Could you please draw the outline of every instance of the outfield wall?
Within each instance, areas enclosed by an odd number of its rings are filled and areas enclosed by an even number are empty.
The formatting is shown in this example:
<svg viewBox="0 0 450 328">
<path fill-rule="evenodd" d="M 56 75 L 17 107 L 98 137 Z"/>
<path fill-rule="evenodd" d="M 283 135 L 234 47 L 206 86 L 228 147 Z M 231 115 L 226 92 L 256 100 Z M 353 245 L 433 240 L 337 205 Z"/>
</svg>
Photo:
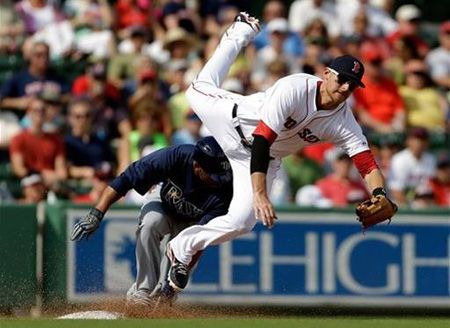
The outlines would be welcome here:
<svg viewBox="0 0 450 328">
<path fill-rule="evenodd" d="M 180 301 L 211 304 L 233 304 L 295 305 L 382 306 L 443 308 L 450 309 L 450 224 L 448 210 L 412 212 L 401 211 L 390 225 L 380 225 L 363 234 L 351 210 L 325 210 L 285 208 L 278 210 L 279 218 L 274 228 L 269 230 L 258 224 L 252 232 L 231 242 L 209 249 L 204 254 L 186 291 L 180 296 Z M 134 246 L 138 209 L 133 207 L 115 207 L 107 213 L 98 232 L 88 241 L 73 243 L 68 239 L 74 222 L 86 213 L 87 208 L 63 204 L 47 206 L 45 218 L 43 262 L 43 299 L 46 304 L 69 302 L 89 302 L 124 296 L 135 275 Z M 36 233 L 36 216 L 20 207 L 14 212 L 4 212 L 0 206 L 0 214 L 7 213 L 8 218 L 0 218 L 2 254 L 0 305 L 23 304 L 9 297 L 15 283 L 24 275 L 28 279 L 29 293 L 24 294 L 30 303 L 37 289 L 31 278 L 37 271 L 32 269 L 36 262 L 30 254 L 36 254 L 32 236 Z M 23 221 L 17 231 L 3 230 L 6 220 L 11 221 L 17 217 Z M 28 239 L 16 239 L 26 220 L 29 225 L 26 235 Z M 21 256 L 24 246 L 27 250 L 25 257 Z"/>
</svg>

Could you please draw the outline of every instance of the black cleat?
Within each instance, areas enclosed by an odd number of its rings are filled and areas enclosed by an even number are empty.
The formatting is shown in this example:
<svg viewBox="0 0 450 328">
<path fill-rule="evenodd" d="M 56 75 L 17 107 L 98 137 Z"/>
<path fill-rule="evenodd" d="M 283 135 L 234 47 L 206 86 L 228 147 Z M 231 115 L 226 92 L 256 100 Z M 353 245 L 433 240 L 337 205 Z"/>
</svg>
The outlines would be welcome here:
<svg viewBox="0 0 450 328">
<path fill-rule="evenodd" d="M 170 286 L 177 292 L 183 290 L 186 286 L 189 280 L 189 270 L 188 266 L 182 263 L 176 259 L 171 250 L 168 246 L 167 253 L 168 258 L 171 262 L 171 266 L 169 270 L 168 277 L 168 281 Z"/>
</svg>

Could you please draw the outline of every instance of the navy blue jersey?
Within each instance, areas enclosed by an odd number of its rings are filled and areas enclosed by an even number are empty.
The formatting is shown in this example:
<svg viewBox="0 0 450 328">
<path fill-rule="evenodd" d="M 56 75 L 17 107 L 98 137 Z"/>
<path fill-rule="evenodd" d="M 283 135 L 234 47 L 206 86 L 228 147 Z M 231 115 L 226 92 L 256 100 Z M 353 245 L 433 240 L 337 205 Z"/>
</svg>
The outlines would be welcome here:
<svg viewBox="0 0 450 328">
<path fill-rule="evenodd" d="M 25 68 L 15 74 L 4 82 L 0 89 L 0 99 L 11 97 L 15 97 L 32 96 L 40 94 L 46 87 L 62 94 L 70 92 L 70 84 L 60 77 L 49 70 L 44 77 L 37 77 L 32 75 L 27 68 Z"/>
<path fill-rule="evenodd" d="M 123 196 L 131 189 L 134 189 L 143 196 L 154 185 L 162 182 L 161 195 L 163 206 L 177 218 L 189 221 L 194 221 L 204 224 L 213 218 L 227 213 L 232 196 L 232 183 L 216 188 L 209 187 L 194 174 L 193 167 L 193 155 L 194 145 L 180 145 L 158 150 L 133 163 L 119 176 L 111 182 L 110 186 Z"/>
</svg>

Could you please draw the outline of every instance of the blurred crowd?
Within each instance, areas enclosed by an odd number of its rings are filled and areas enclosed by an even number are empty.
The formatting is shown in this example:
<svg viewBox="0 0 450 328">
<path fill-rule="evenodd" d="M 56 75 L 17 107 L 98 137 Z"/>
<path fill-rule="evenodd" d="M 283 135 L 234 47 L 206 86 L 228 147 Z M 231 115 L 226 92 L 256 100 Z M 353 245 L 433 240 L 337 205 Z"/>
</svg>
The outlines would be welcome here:
<svg viewBox="0 0 450 328">
<path fill-rule="evenodd" d="M 108 181 L 140 157 L 167 146 L 194 142 L 209 133 L 189 107 L 184 92 L 216 47 L 224 30 L 230 25 L 238 12 L 246 10 L 254 14 L 251 1 L 195 0 L 0 0 L 0 202 L 34 203 L 43 200 L 68 199 L 76 203 L 95 203 Z M 412 3 L 396 7 L 393 0 L 297 0 L 288 2 L 269 0 L 264 2 L 261 16 L 262 31 L 237 59 L 223 85 L 224 89 L 243 94 L 262 92 L 280 78 L 291 73 L 307 73 L 321 76 L 323 70 L 336 55 L 349 54 L 359 57 L 367 68 L 363 79 L 366 89 L 357 89 L 349 101 L 387 179 L 388 192 L 400 206 L 413 208 L 450 207 L 450 163 L 449 158 L 450 104 L 450 20 L 426 25 L 420 8 Z M 270 195 L 276 205 L 296 204 L 301 206 L 344 207 L 367 198 L 369 194 L 347 155 L 332 145 L 314 143 L 285 160 Z M 131 193 L 123 200 L 129 204 L 144 201 L 139 195 Z"/>
</svg>

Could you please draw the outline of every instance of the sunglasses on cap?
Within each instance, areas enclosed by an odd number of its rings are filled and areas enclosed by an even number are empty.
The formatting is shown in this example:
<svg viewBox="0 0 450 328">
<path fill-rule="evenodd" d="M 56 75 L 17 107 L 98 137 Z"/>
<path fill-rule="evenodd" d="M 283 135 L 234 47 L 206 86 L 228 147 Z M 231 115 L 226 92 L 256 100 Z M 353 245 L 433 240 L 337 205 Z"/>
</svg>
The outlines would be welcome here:
<svg viewBox="0 0 450 328">
<path fill-rule="evenodd" d="M 340 85 L 348 84 L 350 90 L 354 90 L 357 86 L 358 88 L 358 84 L 350 78 L 342 74 L 339 74 L 338 72 L 331 68 L 327 68 L 337 77 L 337 83 Z"/>
</svg>

